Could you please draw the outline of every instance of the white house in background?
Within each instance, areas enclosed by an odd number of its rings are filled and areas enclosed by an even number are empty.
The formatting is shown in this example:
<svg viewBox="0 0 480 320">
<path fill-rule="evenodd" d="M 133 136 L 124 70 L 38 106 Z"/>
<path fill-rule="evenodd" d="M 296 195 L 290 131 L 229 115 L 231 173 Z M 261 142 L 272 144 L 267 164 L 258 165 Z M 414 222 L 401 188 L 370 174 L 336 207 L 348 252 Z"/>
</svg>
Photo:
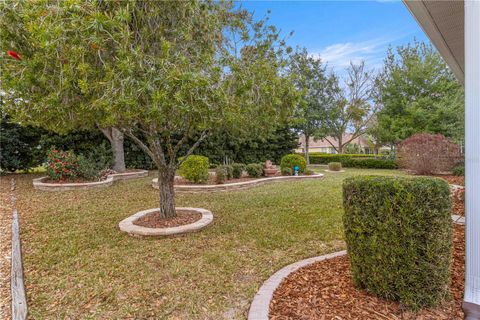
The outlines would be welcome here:
<svg viewBox="0 0 480 320">
<path fill-rule="evenodd" d="M 327 137 L 323 139 L 317 139 L 310 137 L 309 142 L 309 153 L 317 153 L 336 154 L 337 152 L 332 144 L 336 146 L 339 145 L 337 139 L 333 137 Z M 360 153 L 370 154 L 374 153 L 374 151 L 371 144 L 365 136 L 359 136 L 351 141 L 349 145 L 353 145 L 357 147 Z M 305 153 L 306 142 L 304 135 L 300 135 L 299 140 L 299 146 L 296 150 L 296 153 Z M 344 134 L 342 140 L 347 141 L 351 139 L 353 135 L 346 133 L 348 134 Z M 382 146 L 381 150 L 385 149 L 390 150 L 388 147 L 384 148 Z M 344 147 L 344 153 L 346 150 Z"/>
</svg>

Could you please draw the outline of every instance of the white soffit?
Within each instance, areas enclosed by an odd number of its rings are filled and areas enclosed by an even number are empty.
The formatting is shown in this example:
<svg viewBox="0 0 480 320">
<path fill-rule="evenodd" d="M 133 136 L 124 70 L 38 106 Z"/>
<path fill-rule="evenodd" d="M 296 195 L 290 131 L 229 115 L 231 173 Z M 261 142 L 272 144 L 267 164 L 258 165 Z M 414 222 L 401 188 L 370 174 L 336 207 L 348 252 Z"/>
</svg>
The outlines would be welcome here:
<svg viewBox="0 0 480 320">
<path fill-rule="evenodd" d="M 464 83 L 464 0 L 449 1 L 429 0 L 404 0 L 404 3 L 442 56 L 460 82 Z"/>
</svg>

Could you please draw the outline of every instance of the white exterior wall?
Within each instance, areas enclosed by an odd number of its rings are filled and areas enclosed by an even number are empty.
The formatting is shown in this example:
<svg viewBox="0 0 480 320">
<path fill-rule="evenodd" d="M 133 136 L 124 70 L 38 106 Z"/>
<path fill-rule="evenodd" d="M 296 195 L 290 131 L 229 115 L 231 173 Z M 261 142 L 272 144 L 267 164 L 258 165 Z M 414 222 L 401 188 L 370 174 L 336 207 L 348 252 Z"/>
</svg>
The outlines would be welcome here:
<svg viewBox="0 0 480 320">
<path fill-rule="evenodd" d="M 465 3 L 465 132 L 466 185 L 466 277 L 464 301 L 470 303 L 480 305 L 480 125 L 480 7 L 480 0 L 467 0 Z"/>
</svg>

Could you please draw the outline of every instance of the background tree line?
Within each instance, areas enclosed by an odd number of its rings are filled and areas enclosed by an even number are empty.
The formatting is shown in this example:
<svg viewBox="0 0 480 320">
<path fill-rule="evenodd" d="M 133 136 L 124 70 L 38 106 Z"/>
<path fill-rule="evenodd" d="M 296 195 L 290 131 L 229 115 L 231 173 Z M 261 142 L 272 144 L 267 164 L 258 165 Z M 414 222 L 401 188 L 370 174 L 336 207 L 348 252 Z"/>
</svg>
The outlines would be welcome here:
<svg viewBox="0 0 480 320">
<path fill-rule="evenodd" d="M 269 159 L 276 161 L 284 154 L 291 152 L 298 146 L 298 134 L 305 134 L 307 151 L 309 138 L 326 139 L 339 154 L 356 150 L 351 141 L 362 135 L 368 138 L 374 151 L 385 145 L 394 146 L 416 132 L 440 133 L 461 144 L 463 140 L 463 89 L 440 56 L 431 46 L 416 41 L 412 44 L 389 49 L 382 69 L 377 71 L 368 69 L 364 62 L 352 63 L 341 78 L 328 69 L 328 65 L 302 48 L 288 54 L 283 73 L 289 76 L 298 94 L 298 100 L 292 99 L 294 113 L 288 122 L 277 125 L 277 129 L 258 135 L 244 135 L 241 130 L 232 131 L 221 129 L 211 133 L 209 139 L 198 144 L 197 154 L 208 154 L 212 162 L 219 164 L 226 161 L 247 162 L 259 162 Z M 74 33 L 72 39 L 61 39 L 67 51 L 61 54 L 76 54 L 83 63 L 73 62 L 70 72 L 57 68 L 58 61 L 45 59 L 47 55 L 54 53 L 57 47 L 46 47 L 44 52 L 29 52 L 30 48 L 25 48 L 25 53 L 30 55 L 33 71 L 44 66 L 44 73 L 38 78 L 21 81 L 6 72 L 1 80 L 11 88 L 29 95 L 30 100 L 27 108 L 10 108 L 10 116 L 5 112 L 2 101 L 0 137 L 0 166 L 4 170 L 24 169 L 41 165 L 44 160 L 47 149 L 52 146 L 63 149 L 71 149 L 78 153 L 87 153 L 100 146 L 112 157 L 113 167 L 122 172 L 127 167 L 154 169 L 154 163 L 133 140 L 124 137 L 125 132 L 117 129 L 112 114 L 107 112 L 105 108 L 89 108 L 87 104 L 98 104 L 98 96 L 105 96 L 100 89 L 87 84 L 109 76 L 108 56 L 92 56 L 90 52 L 83 52 L 83 35 Z M 13 30 L 13 24 L 5 24 L 2 35 L 4 46 L 16 40 L 22 46 L 21 34 L 28 32 L 22 28 Z M 255 53 L 246 47 L 235 55 L 244 56 L 236 62 L 239 69 L 244 58 Z M 87 49 L 95 51 L 103 33 L 94 33 L 95 39 Z M 187 145 L 195 144 L 198 135 L 194 133 L 187 137 Z M 74 23 L 83 18 L 75 15 L 69 15 L 69 23 Z M 263 45 L 279 37 L 273 32 Z M 61 79 L 68 76 L 79 78 L 78 82 Z M 2 93 L 2 100 L 9 99 L 11 91 Z M 31 14 L 42 14 L 38 10 L 27 7 Z M 118 8 L 105 6 L 102 10 L 107 12 Z M 135 134 L 145 140 L 144 133 L 137 130 Z M 177 142 L 181 139 L 173 134 L 170 139 Z M 46 87 L 63 89 L 62 94 Z M 42 35 L 50 29 L 35 31 Z M 351 134 L 348 139 L 344 139 L 346 132 Z M 84 59 L 91 59 L 89 66 Z M 112 83 L 118 80 L 107 78 Z M 9 19 L 19 19 L 12 15 Z M 115 30 L 121 35 L 123 30 Z M 115 48 L 106 47 L 107 51 Z"/>
</svg>

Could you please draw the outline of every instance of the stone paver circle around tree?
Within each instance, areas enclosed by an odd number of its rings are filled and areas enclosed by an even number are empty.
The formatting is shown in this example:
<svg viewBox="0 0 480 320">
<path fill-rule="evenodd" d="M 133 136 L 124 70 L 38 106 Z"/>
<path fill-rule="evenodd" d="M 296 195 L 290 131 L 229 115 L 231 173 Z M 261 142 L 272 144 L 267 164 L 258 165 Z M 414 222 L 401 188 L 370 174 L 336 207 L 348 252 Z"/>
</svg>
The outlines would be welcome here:
<svg viewBox="0 0 480 320">
<path fill-rule="evenodd" d="M 157 208 L 140 211 L 129 217 L 123 220 L 119 224 L 120 231 L 126 232 L 130 235 L 135 236 L 165 236 L 176 235 L 195 232 L 209 225 L 213 220 L 213 215 L 211 211 L 202 208 L 180 207 L 175 207 L 176 211 L 190 211 L 193 213 L 200 213 L 202 218 L 192 223 L 173 227 L 157 228 L 144 227 L 134 224 L 136 220 L 159 211 L 159 208 Z"/>
</svg>

